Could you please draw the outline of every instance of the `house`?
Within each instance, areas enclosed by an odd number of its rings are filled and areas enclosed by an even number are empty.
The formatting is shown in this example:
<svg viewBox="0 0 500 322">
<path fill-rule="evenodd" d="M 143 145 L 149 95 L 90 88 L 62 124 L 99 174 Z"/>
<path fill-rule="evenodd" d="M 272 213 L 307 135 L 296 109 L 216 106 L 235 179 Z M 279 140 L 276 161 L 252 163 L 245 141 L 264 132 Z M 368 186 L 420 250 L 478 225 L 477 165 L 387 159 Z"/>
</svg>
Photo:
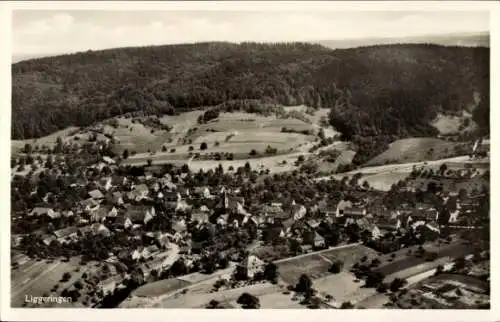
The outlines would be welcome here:
<svg viewBox="0 0 500 322">
<path fill-rule="evenodd" d="M 108 200 L 111 204 L 118 206 L 122 206 L 124 204 L 123 197 L 122 193 L 118 191 L 114 192 L 113 192 Z"/>
<path fill-rule="evenodd" d="M 17 253 L 13 255 L 11 259 L 11 263 L 14 264 L 18 265 L 22 265 L 26 263 L 30 260 L 30 258 L 24 254 L 20 253 Z"/>
<path fill-rule="evenodd" d="M 102 292 L 105 295 L 112 293 L 117 287 L 121 282 L 123 278 L 119 275 L 114 275 L 109 278 L 100 282 L 99 281 L 98 287 Z"/>
<path fill-rule="evenodd" d="M 325 247 L 325 239 L 320 235 L 316 232 L 315 233 L 313 243 L 314 247 L 320 248 Z"/>
<path fill-rule="evenodd" d="M 304 218 L 307 213 L 307 209 L 304 207 L 306 206 L 294 204 L 291 208 L 291 217 L 295 220 L 299 220 L 303 218 Z"/>
<path fill-rule="evenodd" d="M 102 159 L 102 161 L 108 164 L 114 164 L 116 163 L 115 160 L 114 160 L 111 158 L 107 156 L 103 156 Z"/>
<path fill-rule="evenodd" d="M 283 221 L 289 218 L 290 214 L 285 212 L 281 206 L 274 205 L 270 204 L 271 205 L 264 205 L 262 211 L 265 215 L 267 223 L 278 223 Z"/>
<path fill-rule="evenodd" d="M 354 207 L 345 207 L 343 211 L 343 216 L 350 217 L 363 217 L 367 215 L 367 213 L 366 208 Z"/>
<path fill-rule="evenodd" d="M 61 214 L 63 217 L 72 217 L 74 216 L 74 212 L 70 210 L 68 211 L 62 211 Z"/>
<path fill-rule="evenodd" d="M 78 228 L 74 226 L 69 227 L 65 228 L 56 231 L 55 230 L 54 235 L 60 243 L 65 243 L 69 241 L 70 241 L 73 236 L 77 236 L 78 232 Z"/>
<path fill-rule="evenodd" d="M 114 222 L 115 225 L 119 227 L 124 227 L 122 228 L 128 229 L 132 227 L 133 225 L 133 223 L 129 217 L 121 216 L 122 217 L 117 217 Z"/>
<path fill-rule="evenodd" d="M 165 249 L 169 247 L 170 245 L 170 239 L 168 235 L 169 234 L 163 234 L 158 232 L 155 237 L 155 240 L 158 244 L 161 247 Z"/>
<path fill-rule="evenodd" d="M 315 229 L 321 224 L 318 220 L 312 219 L 307 221 L 307 224 L 310 228 Z"/>
<path fill-rule="evenodd" d="M 52 216 L 54 216 L 55 211 L 51 208 L 45 207 L 35 207 L 29 214 L 29 216 L 41 216 L 46 215 L 52 218 Z"/>
<path fill-rule="evenodd" d="M 125 213 L 125 217 L 130 218 L 131 222 L 134 223 L 138 223 L 145 224 L 151 220 L 155 215 L 155 208 L 151 206 L 141 205 L 129 205 L 126 209 Z"/>
<path fill-rule="evenodd" d="M 346 208 L 350 208 L 352 207 L 352 203 L 351 201 L 341 200 L 338 204 L 336 210 L 336 217 L 341 217 L 342 215 L 343 217 L 344 211 Z"/>
<path fill-rule="evenodd" d="M 91 191 L 88 194 L 92 199 L 99 200 L 104 198 L 104 196 L 100 190 L 96 189 Z"/>
<path fill-rule="evenodd" d="M 134 187 L 134 191 L 138 191 L 142 197 L 142 199 L 147 197 L 147 196 L 149 192 L 149 188 L 145 184 L 141 184 Z"/>
<path fill-rule="evenodd" d="M 51 241 L 57 240 L 55 236 L 49 236 L 45 238 L 41 241 L 47 246 L 48 246 L 53 242 Z"/>
<path fill-rule="evenodd" d="M 108 214 L 108 209 L 104 207 L 101 207 L 95 211 L 91 213 L 91 221 L 96 222 L 104 222 Z"/>
<path fill-rule="evenodd" d="M 91 198 L 90 198 L 82 201 L 81 201 L 80 205 L 84 212 L 92 212 L 97 210 L 98 208 L 99 210 L 100 205 L 95 199 Z"/>
<path fill-rule="evenodd" d="M 85 226 L 78 228 L 78 230 L 81 236 L 86 236 L 84 235 L 91 234 L 93 232 L 92 229 L 90 225 L 86 225 L 88 226 Z"/>
<path fill-rule="evenodd" d="M 96 224 L 92 224 L 91 227 L 92 232 L 96 235 L 98 234 L 107 237 L 111 236 L 109 235 L 111 234 L 109 229 L 104 225 L 100 223 L 94 223 Z"/>
<path fill-rule="evenodd" d="M 209 221 L 209 215 L 207 212 L 197 211 L 198 212 L 194 212 L 191 216 L 191 220 L 193 221 L 196 221 L 201 224 Z"/>
<path fill-rule="evenodd" d="M 20 246 L 22 241 L 24 237 L 20 235 L 11 235 L 11 247 L 16 247 Z"/>
<path fill-rule="evenodd" d="M 239 265 L 241 267 L 245 270 L 248 277 L 249 278 L 253 278 L 254 275 L 259 272 L 263 270 L 265 263 L 255 255 L 247 255 Z"/>
<path fill-rule="evenodd" d="M 186 223 L 184 219 L 179 219 L 181 220 L 177 220 L 172 223 L 172 229 L 177 232 L 179 233 L 183 232 L 187 230 L 187 227 Z"/>
</svg>

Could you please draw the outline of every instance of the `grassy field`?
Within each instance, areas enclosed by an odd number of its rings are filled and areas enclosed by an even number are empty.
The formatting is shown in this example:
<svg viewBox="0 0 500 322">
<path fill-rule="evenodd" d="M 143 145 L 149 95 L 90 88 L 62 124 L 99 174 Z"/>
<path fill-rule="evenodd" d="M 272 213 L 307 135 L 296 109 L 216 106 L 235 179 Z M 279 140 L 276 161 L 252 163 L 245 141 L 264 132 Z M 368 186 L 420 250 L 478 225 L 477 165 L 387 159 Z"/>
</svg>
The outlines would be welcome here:
<svg viewBox="0 0 500 322">
<path fill-rule="evenodd" d="M 18 140 L 11 140 L 11 154 L 17 154 L 23 147 L 24 149 L 25 144 L 38 145 L 41 147 L 42 145 L 46 145 L 50 147 L 55 145 L 58 137 L 65 138 L 63 137 L 68 137 L 70 133 L 79 129 L 78 127 L 69 127 L 69 128 L 59 131 L 47 136 L 40 138 L 36 139 Z"/>
<path fill-rule="evenodd" d="M 11 273 L 11 303 L 12 307 L 21 307 L 24 302 L 25 295 L 38 296 L 58 295 L 63 290 L 72 284 L 82 276 L 86 268 L 80 265 L 77 257 L 68 262 L 55 261 L 51 264 L 46 261 L 30 261 L 22 265 Z M 67 272 L 71 274 L 70 280 L 66 282 L 60 282 L 63 274 Z M 57 292 L 51 292 L 52 287 L 57 284 L 59 285 Z M 75 272 L 76 267 L 80 269 L 79 272 Z M 57 306 L 57 303 L 53 303 L 52 306 Z"/>
<path fill-rule="evenodd" d="M 168 163 L 173 163 L 178 165 L 182 165 L 188 163 L 191 170 L 194 171 L 214 169 L 221 164 L 225 171 L 230 171 L 231 166 L 235 170 L 239 167 L 245 166 L 245 163 L 248 162 L 252 168 L 257 170 L 264 169 L 270 169 L 271 172 L 277 172 L 290 171 L 298 168 L 293 164 L 301 154 L 307 157 L 308 153 L 293 153 L 291 154 L 287 154 L 275 156 L 267 157 L 236 160 L 223 160 L 219 161 L 211 160 L 193 160 L 189 162 L 183 159 L 164 156 L 165 157 L 153 159 L 153 165 L 158 165 Z M 128 159 L 123 164 L 134 165 L 143 165 L 147 163 L 147 158 L 142 158 Z M 282 163 L 286 160 L 286 164 Z"/>
<path fill-rule="evenodd" d="M 181 279 L 171 278 L 173 279 L 161 280 L 153 283 L 149 283 L 140 287 L 133 292 L 133 295 L 141 297 L 157 296 L 177 290 L 192 284 Z"/>
<path fill-rule="evenodd" d="M 375 293 L 375 289 L 365 288 L 361 288 L 364 282 L 357 280 L 353 274 L 349 272 L 343 271 L 338 274 L 330 275 L 314 281 L 314 285 L 313 287 L 323 294 L 328 294 L 333 297 L 335 302 L 339 305 L 343 302 L 349 301 L 353 304 Z"/>
<path fill-rule="evenodd" d="M 292 284 L 296 283 L 302 274 L 306 274 L 314 280 L 318 279 L 330 274 L 328 271 L 333 261 L 340 260 L 344 262 L 344 268 L 348 269 L 363 256 L 375 256 L 377 253 L 371 249 L 361 245 L 355 245 L 336 249 L 321 251 L 323 252 L 302 256 L 288 260 L 277 262 L 279 274 L 285 282 Z"/>
<path fill-rule="evenodd" d="M 392 262 L 387 262 L 391 255 L 389 254 L 378 257 L 383 264 L 376 270 L 388 276 L 397 272 L 405 270 L 418 265 L 425 263 L 425 259 L 416 257 L 415 252 L 416 248 L 413 248 L 412 254 L 409 255 L 402 250 L 396 253 L 396 256 Z M 469 254 L 472 252 L 471 246 L 462 244 L 458 241 L 451 244 L 443 244 L 439 245 L 435 244 L 429 245 L 425 245 L 424 248 L 427 251 L 433 251 L 437 253 L 439 258 L 443 258 L 447 257 L 451 258 L 455 258 Z"/>
<path fill-rule="evenodd" d="M 320 255 L 313 255 L 278 264 L 278 270 L 280 275 L 285 282 L 293 285 L 297 283 L 299 279 L 302 274 L 307 274 L 312 280 L 317 279 L 322 277 L 328 274 L 328 270 L 331 265 L 330 262 Z"/>
<path fill-rule="evenodd" d="M 388 149 L 365 164 L 368 166 L 379 165 L 387 163 L 418 162 L 426 160 L 435 160 L 454 156 L 454 150 L 455 146 L 459 145 L 458 143 L 450 142 L 439 139 L 431 138 L 410 138 L 396 141 L 390 144 Z"/>
</svg>

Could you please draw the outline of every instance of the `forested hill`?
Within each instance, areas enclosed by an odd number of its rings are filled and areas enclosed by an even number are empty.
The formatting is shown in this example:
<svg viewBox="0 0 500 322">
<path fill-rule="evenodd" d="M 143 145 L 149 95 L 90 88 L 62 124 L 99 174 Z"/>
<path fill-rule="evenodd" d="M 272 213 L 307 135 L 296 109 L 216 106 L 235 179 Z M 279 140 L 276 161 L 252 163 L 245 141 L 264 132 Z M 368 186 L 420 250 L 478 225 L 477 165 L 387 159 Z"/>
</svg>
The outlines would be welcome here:
<svg viewBox="0 0 500 322">
<path fill-rule="evenodd" d="M 474 96 L 483 96 L 476 118 L 483 119 L 490 107 L 486 104 L 489 94 L 489 50 L 484 48 L 446 47 L 434 45 L 390 45 L 334 50 L 318 45 L 298 43 L 266 44 L 199 43 L 194 44 L 112 49 L 22 61 L 12 66 L 13 85 L 12 102 L 12 139 L 40 137 L 71 125 L 85 126 L 109 117 L 135 111 L 150 113 L 172 113 L 177 109 L 185 110 L 217 105 L 229 100 L 260 99 L 286 105 L 303 104 L 333 108 L 331 122 L 347 135 L 392 135 L 403 136 L 433 133 L 427 122 L 440 110 L 451 111 L 467 107 L 474 103 Z"/>
</svg>

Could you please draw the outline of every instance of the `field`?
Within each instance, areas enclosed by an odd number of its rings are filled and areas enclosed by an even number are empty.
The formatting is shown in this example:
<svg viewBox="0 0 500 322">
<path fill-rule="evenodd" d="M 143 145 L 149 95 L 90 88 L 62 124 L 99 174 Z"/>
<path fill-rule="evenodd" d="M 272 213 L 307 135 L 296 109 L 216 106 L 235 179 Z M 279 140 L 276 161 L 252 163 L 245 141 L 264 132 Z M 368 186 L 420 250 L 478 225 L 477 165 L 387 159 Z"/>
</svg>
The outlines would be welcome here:
<svg viewBox="0 0 500 322">
<path fill-rule="evenodd" d="M 12 154 L 17 154 L 23 147 L 24 149 L 25 144 L 37 145 L 41 146 L 44 145 L 51 146 L 55 145 L 56 141 L 58 137 L 66 137 L 72 132 L 79 129 L 76 127 L 70 127 L 63 130 L 59 131 L 44 137 L 36 139 L 18 140 L 11 140 L 11 150 Z"/>
<path fill-rule="evenodd" d="M 69 262 L 54 261 L 52 264 L 45 261 L 36 261 L 32 260 L 20 266 L 11 272 L 11 303 L 12 307 L 20 307 L 24 304 L 25 295 L 38 296 L 47 296 L 51 294 L 55 295 L 57 294 L 49 292 L 55 284 L 59 285 L 57 292 L 58 294 L 67 287 L 71 285 L 82 276 L 86 269 L 80 265 L 78 259 L 74 258 Z M 62 275 L 67 272 L 71 274 L 70 280 L 66 282 L 60 282 Z M 79 272 L 75 272 L 75 268 L 80 268 Z M 52 305 L 59 305 L 55 303 Z"/>
<path fill-rule="evenodd" d="M 141 297 L 157 296 L 177 290 L 187 286 L 191 285 L 191 283 L 184 281 L 180 279 L 174 279 L 161 280 L 153 283 L 149 283 L 140 287 L 133 292 L 133 295 Z"/>
<path fill-rule="evenodd" d="M 458 143 L 450 142 L 439 139 L 431 138 L 411 138 L 407 139 L 398 140 L 390 144 L 388 149 L 365 164 L 368 166 L 379 165 L 387 163 L 418 162 L 426 160 L 434 160 L 451 157 L 455 155 L 454 148 L 459 145 Z"/>
<path fill-rule="evenodd" d="M 284 281 L 290 284 L 295 284 L 302 274 L 306 274 L 314 280 L 318 279 L 330 274 L 328 270 L 334 260 L 342 260 L 344 263 L 344 268 L 347 269 L 351 266 L 363 256 L 374 256 L 376 252 L 364 246 L 355 244 L 344 247 L 340 247 L 336 249 L 327 250 L 309 255 L 305 255 L 287 260 L 277 261 L 278 269 L 280 275 Z"/>
<path fill-rule="evenodd" d="M 384 255 L 379 257 L 382 263 L 382 265 L 376 270 L 387 276 L 416 266 L 425 262 L 425 258 L 417 258 L 415 255 L 416 248 L 413 248 L 412 254 L 406 254 L 407 250 L 404 249 L 395 253 L 396 255 L 393 262 L 389 262 L 390 254 Z M 451 244 L 443 244 L 439 245 L 435 244 L 429 245 L 424 245 L 424 249 L 427 251 L 433 251 L 437 253 L 439 258 L 455 258 L 470 254 L 472 251 L 470 246 L 462 244 L 458 241 Z"/>
<path fill-rule="evenodd" d="M 377 292 L 371 288 L 361 288 L 364 282 L 357 280 L 353 274 L 349 272 L 343 271 L 338 274 L 330 275 L 314 281 L 313 287 L 323 294 L 328 294 L 333 297 L 334 300 L 339 306 L 342 302 L 349 301 L 353 304 Z"/>
<path fill-rule="evenodd" d="M 383 191 L 389 191 L 392 185 L 402 180 L 406 179 L 409 175 L 408 173 L 400 172 L 392 172 L 388 173 L 384 173 L 369 175 L 364 176 L 358 180 L 358 184 L 362 184 L 366 180 L 370 187 L 376 190 Z"/>
</svg>

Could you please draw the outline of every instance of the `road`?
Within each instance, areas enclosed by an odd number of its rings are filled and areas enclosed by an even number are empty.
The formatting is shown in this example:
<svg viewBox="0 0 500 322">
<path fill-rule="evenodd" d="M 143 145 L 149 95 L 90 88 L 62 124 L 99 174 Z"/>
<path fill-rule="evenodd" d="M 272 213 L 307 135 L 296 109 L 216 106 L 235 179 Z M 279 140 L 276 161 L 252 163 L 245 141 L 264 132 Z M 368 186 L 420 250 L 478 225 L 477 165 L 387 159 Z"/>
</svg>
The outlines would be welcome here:
<svg viewBox="0 0 500 322">
<path fill-rule="evenodd" d="M 350 243 L 352 244 L 348 244 L 330 248 L 318 251 L 300 255 L 293 257 L 291 257 L 275 261 L 273 262 L 276 263 L 282 263 L 293 260 L 306 257 L 315 255 L 319 255 L 323 253 L 329 252 L 333 250 L 351 247 L 358 246 L 362 244 L 363 243 Z"/>
<path fill-rule="evenodd" d="M 408 163 L 392 164 L 378 166 L 366 167 L 344 173 L 340 173 L 332 176 L 327 176 L 319 177 L 315 179 L 316 181 L 327 180 L 331 179 L 332 177 L 338 179 L 345 176 L 353 175 L 357 173 L 368 174 L 375 174 L 391 172 L 410 172 L 414 167 L 439 165 L 445 162 L 466 162 L 470 160 L 469 156 L 460 156 L 456 157 L 431 161 L 413 162 Z"/>
</svg>

